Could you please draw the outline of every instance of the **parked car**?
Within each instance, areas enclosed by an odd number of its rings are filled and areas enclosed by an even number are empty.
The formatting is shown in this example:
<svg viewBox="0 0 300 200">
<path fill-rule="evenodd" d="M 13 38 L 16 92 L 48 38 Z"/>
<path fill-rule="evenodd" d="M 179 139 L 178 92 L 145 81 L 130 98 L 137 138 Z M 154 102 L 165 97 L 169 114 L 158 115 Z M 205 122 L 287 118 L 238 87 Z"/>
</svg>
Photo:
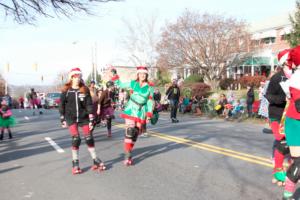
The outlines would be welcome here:
<svg viewBox="0 0 300 200">
<path fill-rule="evenodd" d="M 61 93 L 57 92 L 52 92 L 54 93 L 49 93 L 46 95 L 45 102 L 45 107 L 46 109 L 53 108 L 57 108 L 60 102 L 60 97 Z"/>
</svg>

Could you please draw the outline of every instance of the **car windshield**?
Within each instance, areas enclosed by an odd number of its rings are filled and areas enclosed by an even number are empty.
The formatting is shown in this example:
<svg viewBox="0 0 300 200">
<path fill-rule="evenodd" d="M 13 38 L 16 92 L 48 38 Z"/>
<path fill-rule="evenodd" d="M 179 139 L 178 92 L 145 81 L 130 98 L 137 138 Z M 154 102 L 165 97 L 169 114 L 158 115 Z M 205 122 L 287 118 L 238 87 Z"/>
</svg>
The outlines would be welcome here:
<svg viewBox="0 0 300 200">
<path fill-rule="evenodd" d="M 60 98 L 60 93 L 48 93 L 47 96 L 49 98 Z"/>
</svg>

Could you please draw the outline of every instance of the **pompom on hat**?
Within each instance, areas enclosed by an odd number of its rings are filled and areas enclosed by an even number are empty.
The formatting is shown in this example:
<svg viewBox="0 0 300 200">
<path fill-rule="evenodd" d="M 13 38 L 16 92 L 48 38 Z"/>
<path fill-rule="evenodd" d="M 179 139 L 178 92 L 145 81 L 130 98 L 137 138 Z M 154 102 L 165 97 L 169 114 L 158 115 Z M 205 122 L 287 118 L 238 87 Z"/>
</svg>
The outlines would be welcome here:
<svg viewBox="0 0 300 200">
<path fill-rule="evenodd" d="M 70 70 L 68 77 L 70 81 L 71 79 L 74 75 L 80 75 L 80 78 L 82 76 L 82 72 L 81 72 L 80 68 L 73 68 L 72 70 L 71 68 L 71 72 Z"/>
<path fill-rule="evenodd" d="M 300 45 L 292 49 L 290 53 L 288 62 L 290 63 L 291 67 L 293 66 L 295 68 L 299 68 L 300 66 Z"/>
<path fill-rule="evenodd" d="M 290 57 L 290 55 L 291 49 L 287 49 L 280 51 L 277 56 L 279 64 L 281 65 L 279 66 L 283 66 L 286 62 L 286 65 L 290 68 L 291 68 Z"/>
<path fill-rule="evenodd" d="M 137 73 L 144 73 L 148 74 L 148 70 L 147 67 L 143 66 L 138 66 L 137 69 Z"/>
</svg>

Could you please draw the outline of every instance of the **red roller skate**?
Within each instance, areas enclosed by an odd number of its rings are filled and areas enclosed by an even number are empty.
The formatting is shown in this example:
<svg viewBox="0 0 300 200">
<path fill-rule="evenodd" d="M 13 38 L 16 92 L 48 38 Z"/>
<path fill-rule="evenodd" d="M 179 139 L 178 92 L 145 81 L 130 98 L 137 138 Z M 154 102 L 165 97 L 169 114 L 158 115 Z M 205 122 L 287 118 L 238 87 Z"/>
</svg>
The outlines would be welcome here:
<svg viewBox="0 0 300 200">
<path fill-rule="evenodd" d="M 129 166 L 133 165 L 133 163 L 132 158 L 128 158 L 124 160 L 124 164 L 125 166 Z"/>
<path fill-rule="evenodd" d="M 72 163 L 73 167 L 72 168 L 72 174 L 74 175 L 83 173 L 82 172 L 82 171 L 79 166 L 79 161 L 77 160 L 73 160 Z"/>
<path fill-rule="evenodd" d="M 96 170 L 100 172 L 105 170 L 106 168 L 103 162 L 98 158 L 97 158 L 93 160 L 93 167 L 92 165 L 91 170 L 96 171 Z"/>
</svg>

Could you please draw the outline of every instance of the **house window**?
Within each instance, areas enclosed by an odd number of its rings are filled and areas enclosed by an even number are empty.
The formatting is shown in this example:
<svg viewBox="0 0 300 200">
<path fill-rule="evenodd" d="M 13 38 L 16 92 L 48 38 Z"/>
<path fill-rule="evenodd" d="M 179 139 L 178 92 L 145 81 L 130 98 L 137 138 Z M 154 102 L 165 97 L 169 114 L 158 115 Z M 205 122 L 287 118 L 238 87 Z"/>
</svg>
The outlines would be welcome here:
<svg viewBox="0 0 300 200">
<path fill-rule="evenodd" d="M 281 40 L 287 40 L 290 34 L 283 34 L 285 35 L 281 35 Z"/>
<path fill-rule="evenodd" d="M 275 37 L 267 37 L 269 38 L 264 38 L 263 41 L 265 44 L 271 44 L 275 43 Z"/>
</svg>

